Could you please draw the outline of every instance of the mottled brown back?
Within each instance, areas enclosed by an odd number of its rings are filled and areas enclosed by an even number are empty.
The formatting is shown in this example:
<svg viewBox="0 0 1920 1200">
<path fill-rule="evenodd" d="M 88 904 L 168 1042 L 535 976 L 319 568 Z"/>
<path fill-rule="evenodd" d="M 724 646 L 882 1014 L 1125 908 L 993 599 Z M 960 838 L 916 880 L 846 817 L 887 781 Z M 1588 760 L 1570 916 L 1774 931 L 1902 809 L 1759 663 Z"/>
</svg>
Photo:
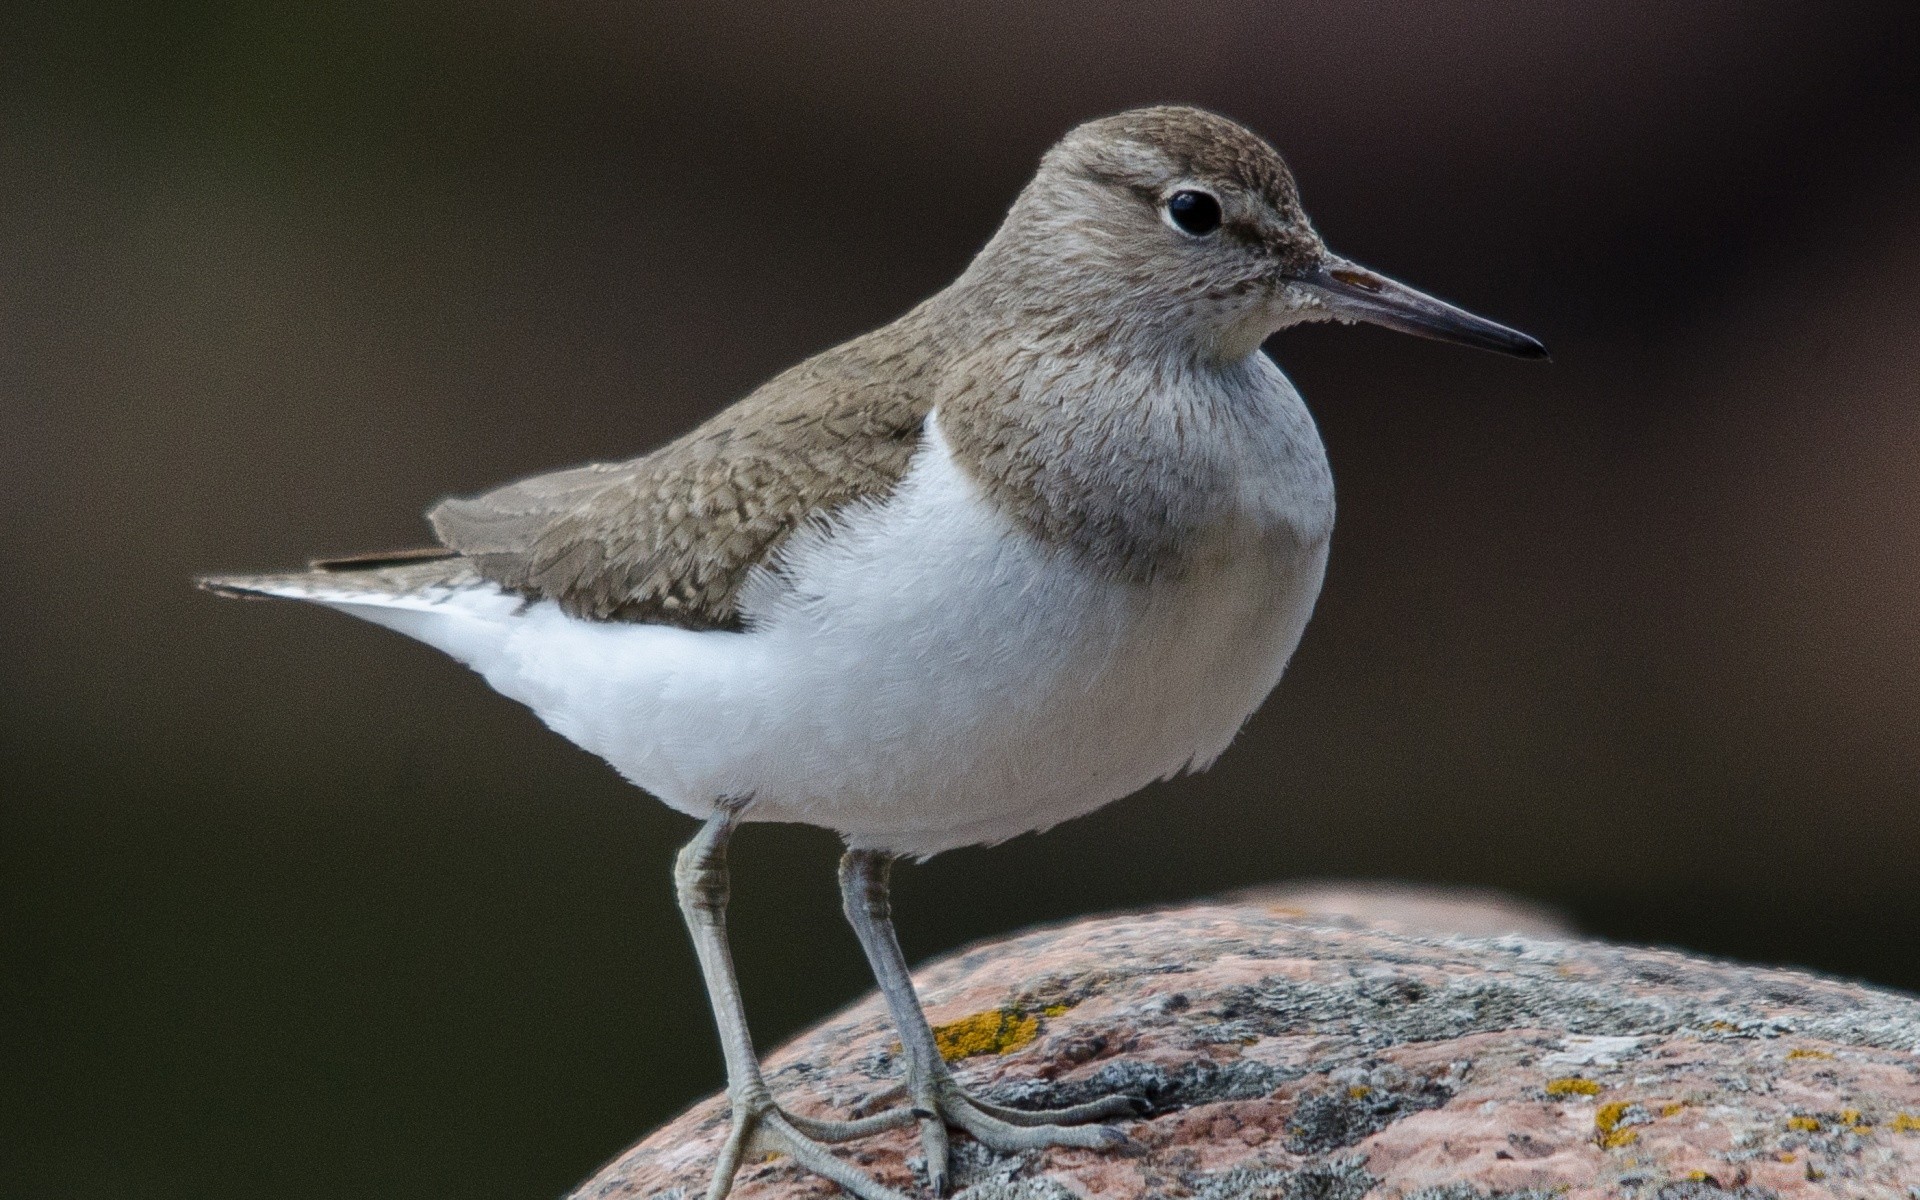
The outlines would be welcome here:
<svg viewBox="0 0 1920 1200">
<path fill-rule="evenodd" d="M 701 630 L 741 628 L 738 598 L 746 578 L 803 522 L 858 500 L 885 496 L 904 475 L 932 402 L 926 338 L 870 334 L 822 354 L 785 372 L 687 435 L 637 460 L 580 467 L 525 479 L 476 497 L 442 501 L 427 514 L 442 543 L 471 560 L 484 577 L 531 598 L 552 599 L 572 615 L 593 619 L 666 623 Z"/>
</svg>

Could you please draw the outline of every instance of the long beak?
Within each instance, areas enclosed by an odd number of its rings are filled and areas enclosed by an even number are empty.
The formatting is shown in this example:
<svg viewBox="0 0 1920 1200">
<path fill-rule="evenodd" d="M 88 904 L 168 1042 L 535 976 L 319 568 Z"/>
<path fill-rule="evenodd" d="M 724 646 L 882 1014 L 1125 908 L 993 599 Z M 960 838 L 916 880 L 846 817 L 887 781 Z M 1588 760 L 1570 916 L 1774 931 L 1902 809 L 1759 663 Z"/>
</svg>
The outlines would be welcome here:
<svg viewBox="0 0 1920 1200">
<path fill-rule="evenodd" d="M 1364 321 L 1430 339 L 1470 346 L 1524 358 L 1547 359 L 1548 349 L 1533 337 L 1468 312 L 1329 253 L 1319 267 L 1300 281 L 1318 293 L 1335 318 Z"/>
</svg>

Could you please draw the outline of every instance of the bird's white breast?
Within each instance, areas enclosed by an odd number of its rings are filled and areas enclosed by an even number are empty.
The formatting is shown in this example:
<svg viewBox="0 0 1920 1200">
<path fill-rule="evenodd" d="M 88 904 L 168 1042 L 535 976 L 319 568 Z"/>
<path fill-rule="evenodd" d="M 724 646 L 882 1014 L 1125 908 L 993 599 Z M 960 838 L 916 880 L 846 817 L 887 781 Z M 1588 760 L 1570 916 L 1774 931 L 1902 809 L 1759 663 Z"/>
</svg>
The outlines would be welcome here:
<svg viewBox="0 0 1920 1200">
<path fill-rule="evenodd" d="M 1257 514 L 1224 522 L 1183 579 L 1139 584 L 1098 577 L 1060 550 L 1037 541 L 988 504 L 932 423 L 901 486 L 883 502 L 856 506 L 798 535 L 744 593 L 745 633 L 575 620 L 549 602 L 522 606 L 496 593 L 436 604 L 437 615 L 354 609 L 456 654 L 555 728 L 676 808 L 703 816 L 723 797 L 749 800 L 748 819 L 813 823 L 840 831 L 855 845 L 923 855 L 1048 827 L 1217 756 L 1277 681 L 1302 632 L 1322 580 L 1331 513 Z"/>
</svg>

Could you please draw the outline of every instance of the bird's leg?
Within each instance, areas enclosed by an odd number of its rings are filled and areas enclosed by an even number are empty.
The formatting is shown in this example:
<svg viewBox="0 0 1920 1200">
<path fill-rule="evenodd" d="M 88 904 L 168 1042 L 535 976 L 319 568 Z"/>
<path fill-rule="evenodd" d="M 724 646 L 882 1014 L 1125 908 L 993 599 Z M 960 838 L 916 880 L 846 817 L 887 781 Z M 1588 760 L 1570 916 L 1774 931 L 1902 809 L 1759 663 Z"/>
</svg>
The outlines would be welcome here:
<svg viewBox="0 0 1920 1200">
<path fill-rule="evenodd" d="M 1013 1109 L 983 1101 L 968 1094 L 953 1077 L 944 1060 L 921 1007 L 891 921 L 890 902 L 891 854 L 850 848 L 841 859 L 840 878 L 844 910 L 868 958 L 902 1044 L 907 1067 L 905 1091 L 909 1111 L 919 1121 L 930 1181 L 937 1196 L 947 1193 L 949 1182 L 947 1125 L 962 1129 L 992 1150 L 1021 1151 L 1055 1145 L 1088 1148 L 1110 1147 L 1126 1143 L 1125 1136 L 1112 1127 L 1070 1125 L 1139 1112 L 1139 1102 L 1130 1096 L 1114 1096 L 1072 1108 L 1037 1112 Z"/>
<path fill-rule="evenodd" d="M 675 880 L 680 906 L 694 943 L 718 1029 L 727 1070 L 733 1124 L 716 1166 L 706 1200 L 724 1200 L 747 1153 L 782 1152 L 802 1167 L 828 1179 L 861 1200 L 906 1200 L 830 1154 L 821 1143 L 843 1141 L 911 1124 L 913 1116 L 903 1109 L 853 1121 L 821 1121 L 786 1113 L 774 1103 L 762 1075 L 750 1036 L 726 936 L 725 913 L 730 893 L 726 848 L 741 807 L 723 805 L 676 857 Z"/>
</svg>

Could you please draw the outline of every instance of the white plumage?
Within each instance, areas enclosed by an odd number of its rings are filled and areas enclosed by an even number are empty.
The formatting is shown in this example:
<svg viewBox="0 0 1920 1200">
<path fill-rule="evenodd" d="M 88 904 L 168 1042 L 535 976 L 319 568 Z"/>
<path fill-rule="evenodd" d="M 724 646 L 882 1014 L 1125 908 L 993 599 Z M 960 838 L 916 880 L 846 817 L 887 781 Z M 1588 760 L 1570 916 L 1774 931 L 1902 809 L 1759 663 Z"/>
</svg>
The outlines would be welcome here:
<svg viewBox="0 0 1920 1200">
<path fill-rule="evenodd" d="M 1041 829 L 1100 807 L 1157 779 L 1212 762 L 1277 681 L 1304 628 L 1322 580 L 1333 507 L 1323 454 L 1303 405 L 1277 370 L 1263 371 L 1258 392 L 1234 397 L 1242 409 L 1270 413 L 1267 440 L 1233 449 L 1247 470 L 1182 578 L 1142 584 L 1103 578 L 1023 532 L 990 505 L 949 451 L 934 418 L 901 486 L 882 502 L 857 505 L 800 533 L 747 585 L 745 633 L 570 618 L 552 601 L 529 603 L 488 583 L 399 595 L 354 590 L 352 575 L 283 583 L 266 591 L 323 603 L 419 639 L 474 667 L 494 687 L 676 809 L 704 818 L 719 800 L 747 799 L 746 820 L 806 822 L 840 831 L 852 845 L 922 856 Z M 1278 471 L 1276 458 L 1319 460 L 1319 471 Z"/>
</svg>

